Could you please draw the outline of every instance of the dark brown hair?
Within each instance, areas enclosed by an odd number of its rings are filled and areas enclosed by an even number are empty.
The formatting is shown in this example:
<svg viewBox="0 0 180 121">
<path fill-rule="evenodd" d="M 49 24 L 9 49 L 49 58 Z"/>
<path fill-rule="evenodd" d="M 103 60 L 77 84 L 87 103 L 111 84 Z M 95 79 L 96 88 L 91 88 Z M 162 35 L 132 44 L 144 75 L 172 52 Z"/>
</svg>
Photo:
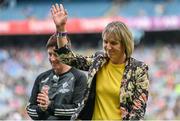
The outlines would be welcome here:
<svg viewBox="0 0 180 121">
<path fill-rule="evenodd" d="M 51 36 L 50 37 L 46 44 L 46 48 L 52 47 L 56 47 L 57 50 L 58 48 L 57 39 L 56 34 L 54 34 Z M 68 41 L 68 45 L 71 46 L 70 38 L 68 36 L 66 37 Z"/>
<path fill-rule="evenodd" d="M 50 37 L 46 44 L 46 48 L 53 47 L 54 47 L 58 48 L 56 35 L 54 34 L 51 36 Z"/>
</svg>

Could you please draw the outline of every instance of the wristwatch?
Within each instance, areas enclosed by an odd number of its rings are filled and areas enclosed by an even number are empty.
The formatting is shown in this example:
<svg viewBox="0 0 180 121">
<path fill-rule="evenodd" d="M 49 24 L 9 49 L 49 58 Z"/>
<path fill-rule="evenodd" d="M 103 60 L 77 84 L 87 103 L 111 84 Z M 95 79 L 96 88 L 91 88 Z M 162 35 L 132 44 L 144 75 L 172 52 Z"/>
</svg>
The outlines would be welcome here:
<svg viewBox="0 0 180 121">
<path fill-rule="evenodd" d="M 67 32 L 56 32 L 56 37 L 58 38 L 62 38 L 67 36 Z"/>
</svg>

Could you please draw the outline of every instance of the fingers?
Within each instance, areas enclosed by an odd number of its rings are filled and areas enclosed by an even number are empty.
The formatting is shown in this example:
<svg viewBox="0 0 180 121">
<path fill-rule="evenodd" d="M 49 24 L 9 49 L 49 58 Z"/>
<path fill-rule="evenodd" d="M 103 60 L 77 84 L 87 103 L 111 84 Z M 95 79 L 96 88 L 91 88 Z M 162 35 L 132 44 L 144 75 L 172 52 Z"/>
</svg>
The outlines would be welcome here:
<svg viewBox="0 0 180 121">
<path fill-rule="evenodd" d="M 47 103 L 43 100 L 39 99 L 37 99 L 37 102 L 42 105 L 45 105 Z"/>
<path fill-rule="evenodd" d="M 65 9 L 65 15 L 68 15 L 67 9 Z"/>
<path fill-rule="evenodd" d="M 55 6 L 53 5 L 52 4 L 51 11 L 53 14 L 54 15 L 57 11 Z"/>
<path fill-rule="evenodd" d="M 51 10 L 51 12 L 53 15 L 58 12 L 62 12 L 66 14 L 67 13 L 64 8 L 62 4 L 58 5 L 57 3 L 54 5 L 52 5 Z"/>
<path fill-rule="evenodd" d="M 62 4 L 60 4 L 60 10 L 64 12 L 65 12 L 65 10 Z"/>
<path fill-rule="evenodd" d="M 47 96 L 42 93 L 39 93 L 37 97 L 37 99 L 42 100 L 46 100 L 47 98 Z"/>
<path fill-rule="evenodd" d="M 38 94 L 37 98 L 37 102 L 41 104 L 47 104 L 49 99 L 48 95 L 44 92 L 42 92 Z"/>
<path fill-rule="evenodd" d="M 56 2 L 55 7 L 57 11 L 58 12 L 62 10 Z"/>
</svg>

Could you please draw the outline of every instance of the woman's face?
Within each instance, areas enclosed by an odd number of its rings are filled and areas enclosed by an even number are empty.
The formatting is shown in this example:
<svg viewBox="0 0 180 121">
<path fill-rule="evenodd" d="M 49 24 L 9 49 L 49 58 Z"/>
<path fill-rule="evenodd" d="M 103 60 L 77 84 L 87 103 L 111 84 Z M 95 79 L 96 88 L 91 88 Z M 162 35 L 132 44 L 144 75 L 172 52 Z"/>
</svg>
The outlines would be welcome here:
<svg viewBox="0 0 180 121">
<path fill-rule="evenodd" d="M 125 53 L 125 50 L 123 44 L 119 41 L 121 40 L 114 39 L 116 38 L 111 35 L 104 34 L 103 39 L 103 47 L 111 61 L 117 64 L 121 63 L 121 61 L 124 57 Z"/>
<path fill-rule="evenodd" d="M 60 68 L 61 64 L 60 60 L 59 60 L 58 56 L 54 51 L 55 47 L 49 47 L 47 50 L 48 54 L 48 58 L 52 67 L 52 69 L 54 69 L 56 71 Z"/>
</svg>

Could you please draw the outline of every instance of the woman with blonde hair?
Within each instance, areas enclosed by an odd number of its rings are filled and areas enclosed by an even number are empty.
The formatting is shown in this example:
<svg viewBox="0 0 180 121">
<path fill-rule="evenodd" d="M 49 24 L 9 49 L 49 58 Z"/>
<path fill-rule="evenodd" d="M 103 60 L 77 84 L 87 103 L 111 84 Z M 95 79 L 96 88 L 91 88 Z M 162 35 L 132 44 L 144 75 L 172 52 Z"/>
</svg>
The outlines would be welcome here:
<svg viewBox="0 0 180 121">
<path fill-rule="evenodd" d="M 52 6 L 51 11 L 54 22 L 56 26 L 57 32 L 58 43 L 59 47 L 56 51 L 61 59 L 62 62 L 83 70 L 88 71 L 88 87 L 84 99 L 79 107 L 77 112 L 73 115 L 72 120 L 77 118 L 84 120 L 140 120 L 144 118 L 148 96 L 149 79 L 148 78 L 148 67 L 146 64 L 131 57 L 134 49 L 134 44 L 133 40 L 132 35 L 127 26 L 122 22 L 118 21 L 109 23 L 102 32 L 103 46 L 104 51 L 98 51 L 93 55 L 88 57 L 86 56 L 78 55 L 73 52 L 68 44 L 67 37 L 67 32 L 65 28 L 67 21 L 67 13 L 62 4 L 57 4 Z"/>
</svg>

